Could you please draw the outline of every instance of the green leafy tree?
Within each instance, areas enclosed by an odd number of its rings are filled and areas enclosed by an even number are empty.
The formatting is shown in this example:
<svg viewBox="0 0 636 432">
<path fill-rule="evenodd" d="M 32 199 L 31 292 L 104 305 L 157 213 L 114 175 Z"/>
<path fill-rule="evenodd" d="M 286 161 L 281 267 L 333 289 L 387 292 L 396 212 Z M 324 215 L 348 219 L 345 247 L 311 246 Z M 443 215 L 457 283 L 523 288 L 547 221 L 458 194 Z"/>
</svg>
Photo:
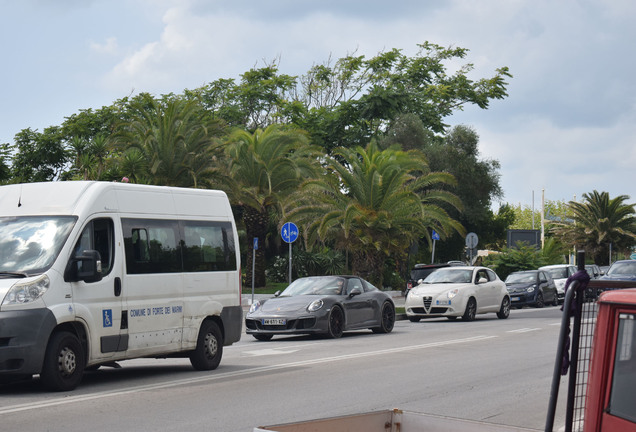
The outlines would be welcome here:
<svg viewBox="0 0 636 432">
<path fill-rule="evenodd" d="M 453 183 L 453 177 L 445 173 L 433 173 L 429 171 L 424 156 L 419 152 L 388 149 L 381 152 L 373 141 L 365 149 L 358 147 L 354 149 L 340 148 L 334 152 L 334 156 L 325 158 L 323 162 L 328 172 L 320 178 L 307 180 L 287 207 L 289 219 L 299 222 L 309 245 L 324 243 L 332 244 L 338 250 L 345 250 L 350 254 L 353 272 L 382 286 L 385 261 L 388 256 L 403 257 L 412 241 L 423 236 L 430 238 L 429 230 L 433 228 L 445 238 L 455 231 L 463 232 L 463 226 L 448 216 L 441 203 L 461 207 L 460 201 L 451 193 L 437 188 L 440 184 Z"/>
<path fill-rule="evenodd" d="M 238 84 L 232 79 L 220 79 L 193 91 L 185 91 L 186 97 L 200 101 L 205 108 L 228 123 L 229 125 L 252 130 L 265 128 L 270 125 L 285 122 L 287 118 L 288 105 L 296 86 L 296 77 L 278 73 L 278 62 L 273 62 L 261 68 L 254 68 L 242 74 Z"/>
<path fill-rule="evenodd" d="M 530 270 L 536 269 L 546 264 L 541 251 L 534 246 L 521 242 L 514 248 L 505 248 L 501 253 L 490 255 L 484 259 L 484 264 L 492 268 L 503 281 L 508 275 L 515 271 Z"/>
<path fill-rule="evenodd" d="M 26 182 L 37 182 L 59 180 L 70 160 L 64 144 L 64 140 L 59 127 L 50 127 L 41 132 L 27 128 L 17 133 L 14 138 L 15 144 L 11 147 L 14 154 L 12 159 L 11 170 L 12 181 L 17 183 Z"/>
<path fill-rule="evenodd" d="M 380 135 L 389 128 L 392 122 L 405 113 L 415 114 L 429 131 L 442 134 L 447 126 L 444 119 L 467 104 L 474 104 L 484 109 L 488 108 L 490 100 L 506 98 L 507 78 L 511 77 L 507 67 L 497 69 L 494 76 L 473 81 L 469 76 L 475 67 L 469 63 L 462 65 L 452 74 L 447 73 L 446 64 L 459 62 L 467 56 L 469 50 L 462 48 L 446 48 L 427 42 L 419 45 L 420 50 L 412 57 L 406 56 L 398 48 L 370 57 L 350 55 L 337 60 L 332 66 L 330 59 L 326 64 L 315 66 L 304 76 L 299 79 L 301 86 L 297 99 L 305 106 L 305 115 L 293 120 L 310 133 L 314 142 L 329 150 L 339 146 L 348 147 L 358 145 Z"/>
<path fill-rule="evenodd" d="M 0 184 L 4 184 L 10 181 L 11 177 L 10 157 L 11 147 L 8 143 L 0 144 Z"/>
<path fill-rule="evenodd" d="M 560 237 L 562 242 L 576 249 L 584 249 L 596 264 L 603 265 L 608 263 L 610 244 L 614 250 L 626 253 L 636 244 L 636 213 L 634 208 L 635 204 L 627 204 L 628 195 L 620 195 L 614 198 L 610 198 L 609 193 L 595 191 L 591 193 L 583 193 L 584 202 L 570 201 L 569 206 L 574 218 L 574 223 L 560 222 L 555 223 L 554 231 Z"/>
<path fill-rule="evenodd" d="M 464 206 L 461 211 L 449 206 L 445 207 L 451 217 L 459 221 L 467 231 L 479 234 L 479 249 L 495 249 L 505 245 L 507 229 L 514 219 L 511 209 L 503 207 L 500 214 L 494 214 L 491 209 L 492 202 L 502 197 L 502 192 L 499 182 L 499 164 L 496 160 L 480 158 L 478 149 L 479 137 L 473 128 L 461 125 L 453 128 L 443 137 L 427 138 L 423 135 L 422 150 L 425 154 L 431 170 L 438 172 L 448 172 L 456 178 L 456 185 L 445 185 L 441 187 L 457 194 Z M 444 241 L 436 251 L 437 260 L 445 261 L 464 258 L 465 240 L 463 236 L 455 234 Z M 403 134 L 396 134 L 392 138 L 387 138 L 385 142 L 402 138 Z M 412 129 L 418 130 L 417 122 L 411 120 Z"/>
<path fill-rule="evenodd" d="M 129 166 L 132 161 L 139 162 L 130 173 L 121 170 L 122 175 L 145 183 L 185 187 L 203 187 L 213 178 L 215 162 L 221 153 L 219 138 L 223 130 L 222 123 L 209 117 L 208 113 L 195 101 L 176 97 L 165 97 L 161 101 L 146 95 L 130 102 L 128 117 L 116 126 L 116 131 L 112 138 L 115 147 L 120 153 L 117 163 L 120 168 Z M 97 163 L 104 157 L 104 149 L 97 140 L 92 142 L 92 155 Z"/>
<path fill-rule="evenodd" d="M 318 153 L 309 145 L 306 134 L 296 129 L 291 129 L 276 125 L 270 125 L 264 130 L 258 129 L 253 133 L 242 130 L 237 130 L 230 134 L 225 147 L 226 162 L 223 166 L 225 175 L 220 186 L 226 190 L 233 204 L 239 206 L 248 241 L 247 262 L 252 262 L 253 247 L 252 238 L 257 237 L 261 245 L 265 245 L 268 239 L 270 218 L 274 215 L 281 215 L 283 198 L 294 192 L 303 179 L 315 176 L 318 170 Z M 260 287 L 265 285 L 265 265 L 264 246 L 256 250 L 254 285 Z M 247 274 L 247 284 L 251 285 L 251 273 Z"/>
</svg>

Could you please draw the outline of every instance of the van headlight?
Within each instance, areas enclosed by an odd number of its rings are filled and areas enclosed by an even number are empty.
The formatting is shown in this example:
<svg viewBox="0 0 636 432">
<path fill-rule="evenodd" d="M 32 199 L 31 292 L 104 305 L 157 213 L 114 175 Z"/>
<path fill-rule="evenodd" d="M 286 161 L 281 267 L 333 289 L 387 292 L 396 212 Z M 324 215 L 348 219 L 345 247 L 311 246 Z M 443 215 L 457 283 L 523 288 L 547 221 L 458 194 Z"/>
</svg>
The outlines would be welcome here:
<svg viewBox="0 0 636 432">
<path fill-rule="evenodd" d="M 46 292 L 50 285 L 50 281 L 47 275 L 43 275 L 36 279 L 28 282 L 19 282 L 13 285 L 7 293 L 1 305 L 25 304 L 36 301 L 39 298 Z"/>
</svg>

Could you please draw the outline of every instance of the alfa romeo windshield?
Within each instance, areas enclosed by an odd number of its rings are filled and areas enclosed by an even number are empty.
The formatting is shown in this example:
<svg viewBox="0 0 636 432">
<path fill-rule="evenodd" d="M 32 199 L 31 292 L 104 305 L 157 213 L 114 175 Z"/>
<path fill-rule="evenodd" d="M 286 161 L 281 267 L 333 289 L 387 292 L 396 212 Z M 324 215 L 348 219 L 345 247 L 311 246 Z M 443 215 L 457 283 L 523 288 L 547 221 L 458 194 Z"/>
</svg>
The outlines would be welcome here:
<svg viewBox="0 0 636 432">
<path fill-rule="evenodd" d="M 428 284 L 447 283 L 470 283 L 472 279 L 472 270 L 470 269 L 446 268 L 442 268 L 435 271 L 428 276 L 422 283 Z"/>
<path fill-rule="evenodd" d="M 33 275 L 44 272 L 52 265 L 59 253 L 78 218 L 71 216 L 26 216 L 24 217 L 0 217 L 0 277 L 9 277 Z"/>
</svg>

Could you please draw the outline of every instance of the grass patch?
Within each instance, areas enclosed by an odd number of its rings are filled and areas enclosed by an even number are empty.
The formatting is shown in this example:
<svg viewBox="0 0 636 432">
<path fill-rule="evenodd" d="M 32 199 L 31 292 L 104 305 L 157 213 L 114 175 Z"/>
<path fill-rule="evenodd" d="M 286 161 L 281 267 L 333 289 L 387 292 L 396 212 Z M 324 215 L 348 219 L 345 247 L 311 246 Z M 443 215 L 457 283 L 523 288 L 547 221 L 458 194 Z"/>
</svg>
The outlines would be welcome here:
<svg viewBox="0 0 636 432">
<path fill-rule="evenodd" d="M 405 307 L 396 307 L 395 310 L 396 314 L 405 314 Z"/>
<path fill-rule="evenodd" d="M 254 287 L 254 294 L 273 294 L 277 291 L 281 291 L 287 287 L 288 283 L 282 282 L 284 283 L 269 283 L 264 287 Z M 242 294 L 252 294 L 252 288 L 244 285 L 242 288 Z"/>
</svg>

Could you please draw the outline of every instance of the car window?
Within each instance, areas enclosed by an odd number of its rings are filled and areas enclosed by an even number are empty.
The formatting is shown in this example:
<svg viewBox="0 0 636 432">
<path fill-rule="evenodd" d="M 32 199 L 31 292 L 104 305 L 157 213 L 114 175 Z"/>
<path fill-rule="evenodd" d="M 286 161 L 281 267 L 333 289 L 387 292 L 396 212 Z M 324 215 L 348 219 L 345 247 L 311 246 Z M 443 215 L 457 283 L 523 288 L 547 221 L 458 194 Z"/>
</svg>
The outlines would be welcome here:
<svg viewBox="0 0 636 432">
<path fill-rule="evenodd" d="M 357 278 L 351 278 L 349 279 L 348 280 L 346 290 L 346 294 L 349 295 L 354 289 L 358 289 L 361 293 L 364 292 L 364 288 L 363 288 L 361 280 Z"/>
<path fill-rule="evenodd" d="M 448 267 L 439 269 L 432 273 L 425 279 L 425 283 L 429 284 L 432 283 L 470 283 L 472 278 L 472 269 L 462 269 L 458 267 Z"/>
<path fill-rule="evenodd" d="M 553 278 L 558 279 L 563 279 L 568 277 L 568 269 L 564 267 L 556 267 L 558 268 L 554 268 L 546 269 L 546 270 Z"/>
<path fill-rule="evenodd" d="M 487 269 L 486 271 L 488 275 L 489 280 L 491 281 L 495 281 L 497 278 L 497 276 L 493 270 Z"/>
<path fill-rule="evenodd" d="M 482 269 L 476 273 L 476 275 L 474 281 L 476 283 L 478 283 L 481 278 L 485 278 L 487 282 L 489 279 L 486 270 Z"/>
<path fill-rule="evenodd" d="M 626 262 L 616 262 L 612 265 L 607 273 L 608 275 L 631 274 L 636 274 L 636 261 L 632 262 L 628 261 Z"/>
</svg>

